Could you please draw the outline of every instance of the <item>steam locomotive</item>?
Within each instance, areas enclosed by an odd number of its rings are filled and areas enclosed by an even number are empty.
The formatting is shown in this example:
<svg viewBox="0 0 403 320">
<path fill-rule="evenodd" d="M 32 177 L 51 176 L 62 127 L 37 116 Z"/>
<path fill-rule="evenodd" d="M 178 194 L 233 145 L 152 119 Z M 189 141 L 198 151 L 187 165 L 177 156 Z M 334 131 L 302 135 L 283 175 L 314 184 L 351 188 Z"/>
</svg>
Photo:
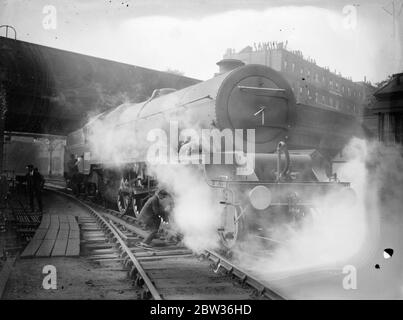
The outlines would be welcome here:
<svg viewBox="0 0 403 320">
<path fill-rule="evenodd" d="M 351 193 L 348 182 L 340 182 L 332 172 L 332 159 L 356 131 L 357 123 L 355 117 L 329 108 L 297 104 L 291 86 L 277 71 L 262 65 L 243 65 L 217 75 L 213 78 L 181 90 L 165 89 L 156 90 L 147 101 L 135 104 L 127 103 L 97 116 L 80 129 L 71 133 L 67 138 L 67 154 L 80 155 L 79 178 L 74 182 L 77 192 L 98 199 L 115 203 L 122 214 L 138 214 L 147 197 L 157 189 L 159 183 L 150 170 L 147 154 L 151 144 L 148 134 L 153 130 L 170 131 L 174 120 L 180 129 L 193 128 L 223 131 L 228 129 L 233 135 L 230 151 L 224 136 L 219 137 L 218 148 L 210 148 L 222 155 L 221 160 L 230 153 L 231 163 L 213 163 L 209 161 L 198 165 L 203 171 L 205 182 L 217 194 L 221 210 L 222 225 L 217 230 L 224 246 L 231 247 L 245 234 L 259 232 L 259 219 L 294 221 L 300 219 L 309 213 L 313 205 L 312 199 L 331 191 Z M 205 146 L 200 145 L 189 149 L 189 136 L 182 134 L 177 136 L 176 150 L 202 150 Z M 239 175 L 237 171 L 245 166 L 245 160 L 252 152 L 253 158 L 253 171 Z M 250 136 L 245 133 L 252 128 L 254 133 Z"/>
</svg>

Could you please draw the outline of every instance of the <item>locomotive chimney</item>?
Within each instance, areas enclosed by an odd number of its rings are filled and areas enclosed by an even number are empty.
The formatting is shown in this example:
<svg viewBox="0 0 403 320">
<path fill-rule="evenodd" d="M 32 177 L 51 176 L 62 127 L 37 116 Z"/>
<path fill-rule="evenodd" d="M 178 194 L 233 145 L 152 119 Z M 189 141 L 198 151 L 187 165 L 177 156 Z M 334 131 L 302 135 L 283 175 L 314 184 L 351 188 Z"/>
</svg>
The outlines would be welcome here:
<svg viewBox="0 0 403 320">
<path fill-rule="evenodd" d="M 219 72 L 214 75 L 217 76 L 221 74 L 226 73 L 237 68 L 245 65 L 245 63 L 240 60 L 236 59 L 223 59 L 216 63 L 219 67 Z"/>
</svg>

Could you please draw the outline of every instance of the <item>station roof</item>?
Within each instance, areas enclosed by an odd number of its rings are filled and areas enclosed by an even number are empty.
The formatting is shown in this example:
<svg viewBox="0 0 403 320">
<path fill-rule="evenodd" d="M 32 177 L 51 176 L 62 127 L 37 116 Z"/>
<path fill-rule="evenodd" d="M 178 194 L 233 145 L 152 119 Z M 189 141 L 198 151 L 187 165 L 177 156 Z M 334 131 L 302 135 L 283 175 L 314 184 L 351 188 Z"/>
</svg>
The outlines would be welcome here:
<svg viewBox="0 0 403 320">
<path fill-rule="evenodd" d="M 372 109 L 373 112 L 403 112 L 403 73 L 398 73 L 393 75 L 389 81 L 374 93 L 376 100 Z"/>
<path fill-rule="evenodd" d="M 124 102 L 138 102 L 147 99 L 155 89 L 166 88 L 180 89 L 195 84 L 198 80 L 171 73 L 158 71 L 53 48 L 3 37 L 0 37 L 0 82 L 6 89 L 7 99 L 6 130 L 28 132 L 65 135 L 81 126 L 92 116 L 115 107 Z"/>
<path fill-rule="evenodd" d="M 375 97 L 379 100 L 382 100 L 382 98 L 392 97 L 394 95 L 399 94 L 399 95 L 403 94 L 403 71 L 402 73 L 398 73 L 393 75 L 391 79 L 383 86 L 374 93 Z"/>
</svg>

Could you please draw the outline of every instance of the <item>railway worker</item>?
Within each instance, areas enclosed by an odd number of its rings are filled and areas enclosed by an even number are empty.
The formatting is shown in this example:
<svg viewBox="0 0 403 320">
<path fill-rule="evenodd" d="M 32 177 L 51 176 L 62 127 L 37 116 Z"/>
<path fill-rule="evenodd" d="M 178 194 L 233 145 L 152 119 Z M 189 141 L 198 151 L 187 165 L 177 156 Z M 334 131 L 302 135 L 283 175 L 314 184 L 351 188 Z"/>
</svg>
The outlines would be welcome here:
<svg viewBox="0 0 403 320">
<path fill-rule="evenodd" d="M 27 166 L 28 172 L 26 175 L 27 187 L 27 192 L 28 190 L 31 211 L 34 212 L 35 210 L 34 202 L 34 198 L 36 199 L 40 213 L 41 212 L 43 211 L 42 198 L 42 194 L 41 196 L 43 186 L 44 184 L 44 180 L 43 176 L 39 173 L 38 169 L 33 167 L 33 165 L 29 165 Z"/>
<path fill-rule="evenodd" d="M 70 157 L 70 159 L 67 164 L 69 172 L 68 172 L 70 176 L 71 177 L 79 172 L 78 168 L 78 164 L 79 160 L 77 159 L 76 158 L 74 154 L 71 154 Z"/>
<path fill-rule="evenodd" d="M 157 234 L 162 220 L 167 223 L 169 219 L 169 214 L 172 208 L 172 199 L 170 195 L 164 190 L 158 190 L 153 196 L 149 198 L 141 210 L 139 219 L 143 222 L 150 233 L 139 245 L 145 247 L 151 247 L 151 243 Z"/>
<path fill-rule="evenodd" d="M 9 183 L 6 175 L 4 174 L 3 173 L 0 177 L 0 204 L 1 206 L 6 205 L 7 199 L 9 192 Z"/>
<path fill-rule="evenodd" d="M 73 194 L 76 194 L 77 192 L 77 187 L 76 189 L 77 181 L 77 176 L 79 172 L 78 165 L 79 161 L 80 160 L 76 158 L 74 154 L 70 154 L 70 159 L 67 164 L 68 170 L 68 178 L 70 181 L 70 182 L 72 188 Z"/>
<path fill-rule="evenodd" d="M 0 214 L 0 232 L 6 232 L 6 219 L 4 211 L 2 209 L 7 207 L 7 200 L 9 189 L 9 184 L 6 175 L 2 174 L 0 177 L 0 207 L 1 205 Z"/>
</svg>

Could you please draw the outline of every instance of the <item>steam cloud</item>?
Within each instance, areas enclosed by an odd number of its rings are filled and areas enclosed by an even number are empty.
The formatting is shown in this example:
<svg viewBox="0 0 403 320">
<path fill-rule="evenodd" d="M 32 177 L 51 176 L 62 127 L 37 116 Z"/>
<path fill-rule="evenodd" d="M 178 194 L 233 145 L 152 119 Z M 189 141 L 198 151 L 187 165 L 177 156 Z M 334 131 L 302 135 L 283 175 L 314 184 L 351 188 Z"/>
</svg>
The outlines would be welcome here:
<svg viewBox="0 0 403 320">
<path fill-rule="evenodd" d="M 160 165 L 158 166 L 152 166 L 152 172 L 157 176 L 159 183 L 167 188 L 175 197 L 175 204 L 173 212 L 173 223 L 184 236 L 183 241 L 188 247 L 197 252 L 200 252 L 207 248 L 213 249 L 218 246 L 219 240 L 217 230 L 220 224 L 220 209 L 219 201 L 216 197 L 211 188 L 207 185 L 201 172 L 195 172 L 194 168 L 187 167 L 182 165 Z"/>
<path fill-rule="evenodd" d="M 403 297 L 402 271 L 403 267 L 402 247 L 399 235 L 403 222 L 401 210 L 403 206 L 403 162 L 400 149 L 354 138 L 343 151 L 344 156 L 348 161 L 338 169 L 338 176 L 341 181 L 350 182 L 356 196 L 356 201 L 351 203 L 344 194 L 330 193 L 325 196 L 314 199 L 317 210 L 303 220 L 302 224 L 297 227 L 293 225 L 277 226 L 262 224 L 262 228 L 274 230 L 273 239 L 280 241 L 274 245 L 250 236 L 234 251 L 234 259 L 242 267 L 285 292 L 287 297 L 296 298 L 344 298 Z M 184 235 L 184 243 L 196 252 L 208 248 L 217 248 L 219 244 L 217 229 L 220 225 L 220 206 L 215 194 L 206 183 L 201 172 L 182 165 L 161 165 L 149 164 L 149 167 L 161 185 L 175 196 L 175 205 L 171 223 Z M 100 122 L 94 126 L 90 141 L 97 153 L 111 159 L 115 166 L 145 147 L 145 139 L 140 139 L 131 127 L 114 128 L 113 123 Z M 353 265 L 357 270 L 359 281 L 357 290 L 346 291 L 342 286 L 343 267 L 347 265 Z M 395 254 L 386 263 L 383 254 L 384 248 L 394 248 Z M 116 121 L 128 119 L 131 108 L 127 109 Z M 320 285 L 311 286 L 320 279 Z M 374 268 L 377 263 L 380 269 Z"/>
<path fill-rule="evenodd" d="M 341 181 L 350 182 L 356 194 L 356 200 L 353 205 L 344 194 L 331 193 L 314 201 L 319 210 L 303 220 L 302 226 L 297 227 L 293 225 L 279 226 L 269 226 L 276 230 L 274 237 L 282 242 L 269 252 L 261 242 L 251 236 L 236 251 L 236 261 L 250 271 L 291 298 L 403 298 L 402 268 L 403 264 L 402 252 L 399 259 L 396 255 L 387 264 L 382 256 L 384 249 L 390 247 L 401 252 L 403 248 L 399 239 L 403 221 L 401 210 L 403 206 L 403 161 L 400 150 L 396 147 L 387 147 L 377 142 L 370 142 L 354 138 L 347 146 L 343 152 L 348 161 L 338 169 L 338 175 Z M 347 291 L 343 288 L 342 281 L 344 276 L 342 268 L 349 264 L 356 268 L 359 281 L 356 290 Z M 383 270 L 381 265 L 379 271 L 374 266 L 378 263 L 383 264 Z"/>
<path fill-rule="evenodd" d="M 221 206 L 214 192 L 209 188 L 204 179 L 202 172 L 186 166 L 172 164 L 166 165 L 147 162 L 148 172 L 156 178 L 160 186 L 164 188 L 174 196 L 174 207 L 169 224 L 183 235 L 183 242 L 194 251 L 199 252 L 207 248 L 212 249 L 217 247 L 219 243 L 219 237 L 217 231 L 220 225 L 220 214 Z M 147 132 L 140 132 L 131 124 L 116 127 L 115 123 L 124 123 L 131 119 L 135 118 L 136 112 L 129 104 L 118 106 L 122 112 L 117 120 L 113 114 L 114 110 L 104 119 L 94 119 L 88 137 L 92 152 L 95 156 L 111 167 L 118 168 L 129 159 L 149 159 L 146 155 L 151 142 L 147 140 Z M 190 119 L 182 116 L 181 123 L 186 128 L 200 129 L 200 123 L 196 123 Z M 164 123 L 153 123 L 155 128 L 164 128 Z M 169 145 L 166 150 L 170 155 Z"/>
</svg>

